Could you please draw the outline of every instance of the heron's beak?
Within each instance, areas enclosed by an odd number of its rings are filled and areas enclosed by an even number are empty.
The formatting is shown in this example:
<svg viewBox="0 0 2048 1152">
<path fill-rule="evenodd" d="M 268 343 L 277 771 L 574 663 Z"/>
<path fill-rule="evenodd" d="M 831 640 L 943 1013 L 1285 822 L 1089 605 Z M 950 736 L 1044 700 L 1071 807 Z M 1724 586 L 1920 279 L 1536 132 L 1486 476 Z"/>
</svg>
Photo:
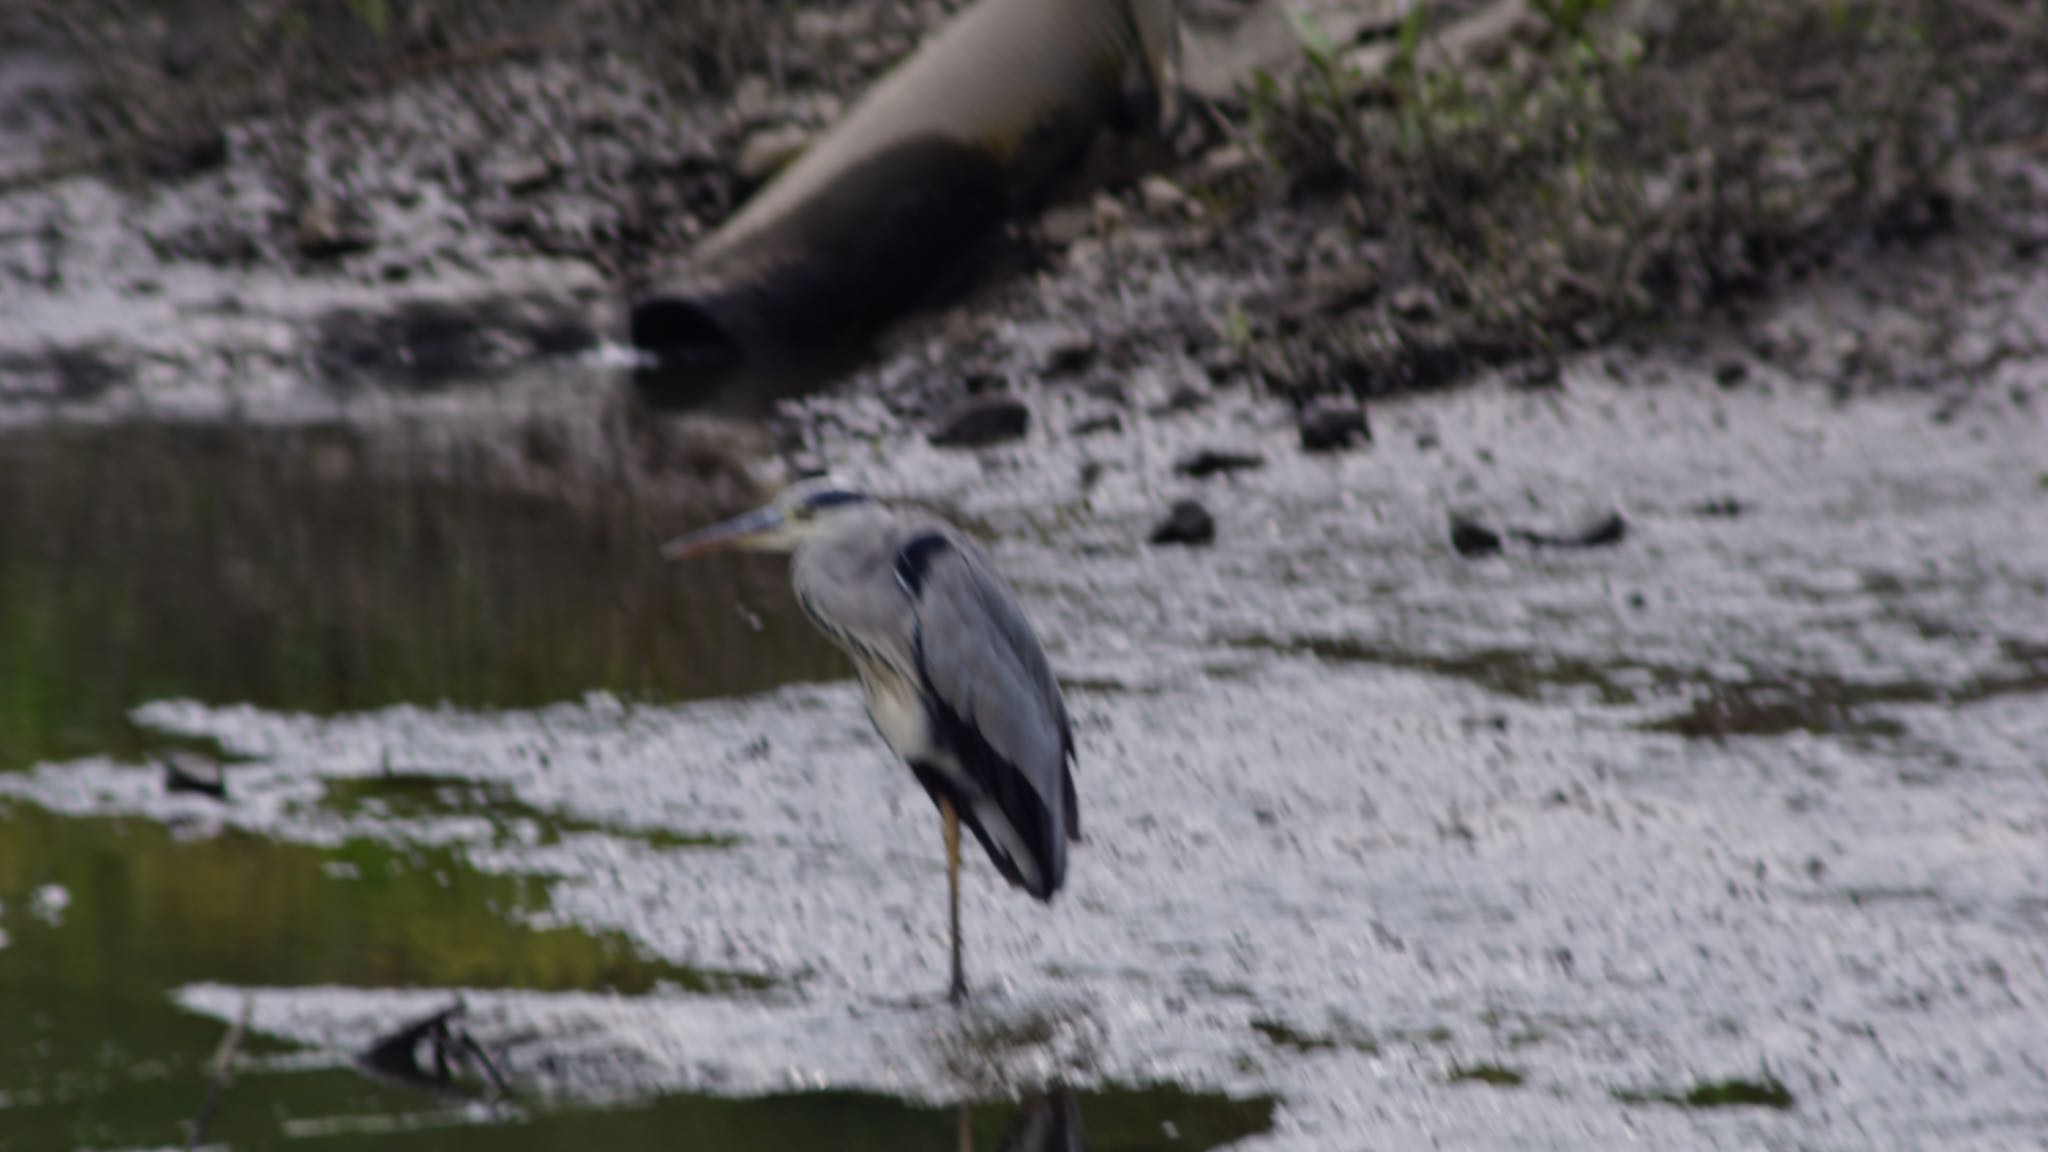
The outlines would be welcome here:
<svg viewBox="0 0 2048 1152">
<path fill-rule="evenodd" d="M 786 521 L 779 510 L 771 505 L 670 540 L 660 549 L 664 558 L 672 561 L 686 559 L 730 548 L 769 545 L 776 543 Z"/>
</svg>

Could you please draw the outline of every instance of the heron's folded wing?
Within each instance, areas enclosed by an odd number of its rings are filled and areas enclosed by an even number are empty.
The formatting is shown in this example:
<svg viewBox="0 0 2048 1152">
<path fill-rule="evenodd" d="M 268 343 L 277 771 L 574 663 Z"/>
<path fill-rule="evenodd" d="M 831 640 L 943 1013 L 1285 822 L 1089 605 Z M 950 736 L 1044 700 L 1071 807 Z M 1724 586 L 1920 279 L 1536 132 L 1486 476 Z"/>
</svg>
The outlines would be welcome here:
<svg viewBox="0 0 2048 1152">
<path fill-rule="evenodd" d="M 1008 588 L 970 543 L 948 534 L 946 547 L 929 546 L 919 558 L 918 580 L 905 583 L 915 605 L 914 643 L 925 688 L 936 699 L 939 723 L 953 742 L 969 775 L 995 802 L 1037 860 L 1045 896 L 1058 889 L 1064 876 L 1069 811 L 1075 807 L 1067 771 L 1070 737 L 1058 687 L 1039 641 Z"/>
</svg>

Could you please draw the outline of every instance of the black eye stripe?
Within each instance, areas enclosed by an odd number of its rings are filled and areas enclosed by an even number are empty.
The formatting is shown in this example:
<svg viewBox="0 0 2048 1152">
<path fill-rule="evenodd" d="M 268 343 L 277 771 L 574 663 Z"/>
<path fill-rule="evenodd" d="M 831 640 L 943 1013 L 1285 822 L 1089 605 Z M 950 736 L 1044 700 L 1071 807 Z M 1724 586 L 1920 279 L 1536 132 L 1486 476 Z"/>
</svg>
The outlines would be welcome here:
<svg viewBox="0 0 2048 1152">
<path fill-rule="evenodd" d="M 799 506 L 806 511 L 812 511 L 849 504 L 868 502 L 871 498 L 862 493 L 845 490 L 831 489 L 817 492 L 805 497 Z"/>
</svg>

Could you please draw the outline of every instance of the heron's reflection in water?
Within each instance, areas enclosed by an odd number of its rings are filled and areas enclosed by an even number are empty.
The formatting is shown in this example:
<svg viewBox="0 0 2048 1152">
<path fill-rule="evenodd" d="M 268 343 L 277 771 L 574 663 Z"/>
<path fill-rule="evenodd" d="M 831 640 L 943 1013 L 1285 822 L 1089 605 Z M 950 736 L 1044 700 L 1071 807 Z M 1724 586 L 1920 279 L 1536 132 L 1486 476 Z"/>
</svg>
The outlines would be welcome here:
<svg viewBox="0 0 2048 1152">
<path fill-rule="evenodd" d="M 1085 1147 L 1078 1100 L 1071 1090 L 1057 1089 L 1043 1094 L 1027 1102 L 1006 1128 L 995 1152 L 1081 1152 Z M 973 1137 L 970 1105 L 964 1102 L 959 1107 L 959 1145 L 961 1152 L 976 1152 Z"/>
<path fill-rule="evenodd" d="M 511 1092 L 487 1050 L 468 1030 L 469 1006 L 458 1000 L 438 1012 L 406 1023 L 357 1054 L 357 1067 L 376 1078 L 437 1094 L 480 1099 L 495 1107 L 511 1100 Z M 1079 1101 L 1075 1093 L 1064 1087 L 1047 1090 L 1027 1100 L 1008 1122 L 994 1148 L 976 1148 L 973 1102 L 963 1100 L 957 1107 L 959 1152 L 1082 1152 L 1085 1146 Z"/>
</svg>

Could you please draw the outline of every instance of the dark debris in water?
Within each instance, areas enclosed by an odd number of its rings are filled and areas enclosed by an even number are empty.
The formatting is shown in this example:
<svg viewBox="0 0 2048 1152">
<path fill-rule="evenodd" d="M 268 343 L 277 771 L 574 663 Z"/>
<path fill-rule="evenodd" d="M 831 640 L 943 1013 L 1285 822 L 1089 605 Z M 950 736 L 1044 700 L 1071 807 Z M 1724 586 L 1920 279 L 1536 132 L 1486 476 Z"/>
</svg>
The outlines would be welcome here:
<svg viewBox="0 0 2048 1152">
<path fill-rule="evenodd" d="M 458 1075 L 480 1071 L 494 1098 L 509 1094 L 495 1062 L 462 1023 L 468 1008 L 460 998 L 446 1008 L 405 1025 L 379 1039 L 357 1057 L 357 1064 L 367 1071 L 412 1086 L 434 1091 L 468 1093 L 469 1087 Z"/>
<path fill-rule="evenodd" d="M 166 792 L 199 794 L 223 801 L 228 797 L 225 770 L 220 762 L 182 751 L 170 751 L 162 759 Z"/>
</svg>

